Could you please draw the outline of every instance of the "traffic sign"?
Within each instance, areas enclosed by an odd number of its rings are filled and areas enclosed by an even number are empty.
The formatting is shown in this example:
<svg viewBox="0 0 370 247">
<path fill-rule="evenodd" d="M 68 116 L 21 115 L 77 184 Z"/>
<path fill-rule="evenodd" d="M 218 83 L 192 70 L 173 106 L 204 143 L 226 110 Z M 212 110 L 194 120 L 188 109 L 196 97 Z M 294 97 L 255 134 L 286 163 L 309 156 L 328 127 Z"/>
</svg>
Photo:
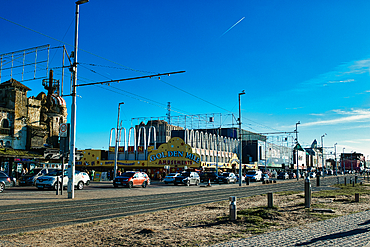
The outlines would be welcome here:
<svg viewBox="0 0 370 247">
<path fill-rule="evenodd" d="M 62 123 L 61 125 L 60 123 L 60 137 L 67 137 L 67 129 L 68 131 L 67 125 L 66 123 Z"/>
</svg>

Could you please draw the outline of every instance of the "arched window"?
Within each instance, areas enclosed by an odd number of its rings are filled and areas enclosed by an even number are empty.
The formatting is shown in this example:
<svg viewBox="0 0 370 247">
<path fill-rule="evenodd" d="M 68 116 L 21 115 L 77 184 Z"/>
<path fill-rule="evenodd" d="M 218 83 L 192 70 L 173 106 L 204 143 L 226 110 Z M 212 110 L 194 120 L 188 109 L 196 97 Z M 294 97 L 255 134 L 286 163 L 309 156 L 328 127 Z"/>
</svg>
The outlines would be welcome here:
<svg viewBox="0 0 370 247">
<path fill-rule="evenodd" d="M 9 123 L 8 119 L 3 119 L 2 124 L 2 126 L 0 127 L 5 128 L 9 128 Z"/>
</svg>

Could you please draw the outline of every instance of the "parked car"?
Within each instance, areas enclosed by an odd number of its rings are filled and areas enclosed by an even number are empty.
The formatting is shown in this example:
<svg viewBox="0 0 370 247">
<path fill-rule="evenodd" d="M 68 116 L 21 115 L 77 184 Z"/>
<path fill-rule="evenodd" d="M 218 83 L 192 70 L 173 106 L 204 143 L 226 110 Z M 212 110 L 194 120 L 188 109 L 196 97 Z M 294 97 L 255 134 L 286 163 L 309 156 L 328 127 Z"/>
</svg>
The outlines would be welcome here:
<svg viewBox="0 0 370 247">
<path fill-rule="evenodd" d="M 180 173 L 169 173 L 163 180 L 165 184 L 172 183 L 174 183 L 176 177 L 180 175 Z"/>
<path fill-rule="evenodd" d="M 289 179 L 289 174 L 285 172 L 282 172 L 278 174 L 277 179 L 285 179 L 283 180 L 288 179 Z"/>
<path fill-rule="evenodd" d="M 59 186 L 61 186 L 61 181 L 62 175 L 63 173 L 63 187 L 67 187 L 68 185 L 68 171 L 64 171 L 64 172 L 60 169 L 50 169 L 48 173 L 46 175 L 38 177 L 36 180 L 35 184 L 37 188 L 41 190 L 44 189 L 57 189 L 58 185 L 57 180 L 59 176 Z M 89 176 L 85 173 L 87 176 L 80 172 L 76 171 L 74 177 L 74 181 L 73 185 L 77 187 L 78 190 L 83 190 L 84 186 L 89 184 L 90 180 Z"/>
<path fill-rule="evenodd" d="M 174 185 L 184 184 L 188 186 L 193 185 L 191 184 L 198 186 L 198 185 L 200 182 L 200 176 L 195 172 L 185 171 L 180 174 L 180 175 L 175 178 Z"/>
<path fill-rule="evenodd" d="M 227 184 L 231 183 L 235 183 L 237 182 L 237 178 L 235 174 L 230 172 L 226 172 L 222 173 L 219 177 L 219 183 L 227 183 Z"/>
<path fill-rule="evenodd" d="M 19 186 L 27 186 L 27 185 L 31 186 L 35 186 L 35 183 L 37 178 L 46 174 L 50 171 L 55 170 L 59 170 L 56 168 L 50 168 L 44 167 L 46 168 L 35 168 L 31 170 L 26 174 L 20 177 L 18 182 Z"/>
<path fill-rule="evenodd" d="M 217 173 L 215 172 L 202 172 L 200 175 L 200 182 L 204 182 L 206 183 L 210 182 L 217 183 L 219 182 L 219 177 Z"/>
<path fill-rule="evenodd" d="M 245 175 L 242 175 L 242 182 L 245 182 Z M 239 176 L 240 175 L 236 174 L 237 182 L 239 182 Z"/>
<path fill-rule="evenodd" d="M 270 178 L 268 174 L 263 174 L 261 179 L 263 182 L 267 182 L 270 181 Z"/>
<path fill-rule="evenodd" d="M 271 173 L 271 177 L 274 178 L 276 178 L 278 174 L 277 173 L 274 169 Z"/>
<path fill-rule="evenodd" d="M 11 187 L 13 184 L 13 182 L 11 178 L 4 172 L 0 172 L 0 193 L 2 193 L 7 187 Z"/>
<path fill-rule="evenodd" d="M 297 177 L 296 173 L 292 172 L 290 172 L 289 175 L 289 179 L 293 179 L 297 178 Z"/>
<path fill-rule="evenodd" d="M 250 170 L 252 171 L 248 171 L 246 174 L 246 178 L 249 178 L 251 182 L 252 181 L 261 181 L 262 177 L 262 171 Z"/>
<path fill-rule="evenodd" d="M 114 181 L 113 182 L 113 186 L 116 188 L 120 186 L 131 188 L 135 186 L 140 186 L 144 188 L 146 188 L 149 184 L 150 186 L 150 179 L 148 175 L 144 172 L 132 171 L 129 171 L 125 172 L 119 176 L 115 177 Z"/>
</svg>

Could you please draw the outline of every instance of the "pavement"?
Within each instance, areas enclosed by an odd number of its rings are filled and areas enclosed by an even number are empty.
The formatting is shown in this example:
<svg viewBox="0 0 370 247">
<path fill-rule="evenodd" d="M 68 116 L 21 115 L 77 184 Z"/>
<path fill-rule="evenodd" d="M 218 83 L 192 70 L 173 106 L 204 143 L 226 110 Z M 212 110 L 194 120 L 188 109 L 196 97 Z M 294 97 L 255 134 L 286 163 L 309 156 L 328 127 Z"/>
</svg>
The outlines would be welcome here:
<svg viewBox="0 0 370 247">
<path fill-rule="evenodd" d="M 212 247 L 227 247 L 246 246 L 250 247 L 255 246 L 261 247 L 266 246 L 329 246 L 347 246 L 349 247 L 362 246 L 370 247 L 370 210 L 340 217 L 334 218 L 328 220 L 312 223 L 297 227 L 269 233 L 258 235 L 244 239 L 212 245 Z"/>
</svg>

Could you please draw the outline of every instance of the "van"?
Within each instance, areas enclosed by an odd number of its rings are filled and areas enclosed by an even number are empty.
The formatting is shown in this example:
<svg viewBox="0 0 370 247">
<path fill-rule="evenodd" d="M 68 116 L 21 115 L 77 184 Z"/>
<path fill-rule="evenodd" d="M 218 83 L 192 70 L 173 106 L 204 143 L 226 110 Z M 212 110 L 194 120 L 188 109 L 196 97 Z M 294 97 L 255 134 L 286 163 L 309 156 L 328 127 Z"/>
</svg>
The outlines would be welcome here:
<svg viewBox="0 0 370 247">
<path fill-rule="evenodd" d="M 250 181 L 261 181 L 262 179 L 262 171 L 256 170 L 250 170 L 252 171 L 248 171 L 246 174 L 246 180 L 248 177 Z"/>
</svg>

